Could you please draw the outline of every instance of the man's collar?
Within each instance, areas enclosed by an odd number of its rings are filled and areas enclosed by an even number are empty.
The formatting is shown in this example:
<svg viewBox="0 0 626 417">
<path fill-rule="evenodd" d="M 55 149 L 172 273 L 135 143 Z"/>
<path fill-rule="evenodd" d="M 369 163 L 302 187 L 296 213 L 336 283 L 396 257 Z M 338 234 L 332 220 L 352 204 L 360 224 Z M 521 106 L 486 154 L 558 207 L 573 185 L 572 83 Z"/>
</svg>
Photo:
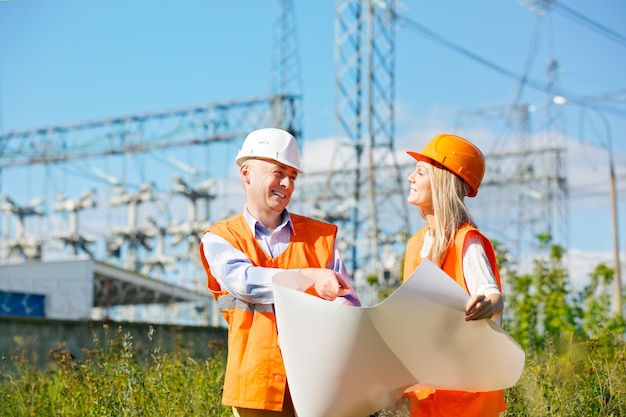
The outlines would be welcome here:
<svg viewBox="0 0 626 417">
<path fill-rule="evenodd" d="M 243 213 L 244 219 L 254 236 L 255 232 L 257 223 L 262 227 L 267 229 L 265 225 L 264 225 L 253 216 L 245 206 Z M 281 229 L 287 226 L 290 227 L 292 234 L 296 235 L 295 234 L 295 230 L 289 214 L 285 208 L 281 215 L 281 222 L 277 229 Z"/>
</svg>

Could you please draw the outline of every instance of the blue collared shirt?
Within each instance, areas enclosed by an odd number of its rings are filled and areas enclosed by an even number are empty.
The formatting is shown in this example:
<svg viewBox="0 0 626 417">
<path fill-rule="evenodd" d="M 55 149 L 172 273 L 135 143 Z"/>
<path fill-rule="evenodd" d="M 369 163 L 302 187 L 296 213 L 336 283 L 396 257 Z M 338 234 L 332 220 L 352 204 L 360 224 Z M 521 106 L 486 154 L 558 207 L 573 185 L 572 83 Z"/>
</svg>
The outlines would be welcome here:
<svg viewBox="0 0 626 417">
<path fill-rule="evenodd" d="M 229 291 L 232 295 L 249 303 L 268 304 L 273 304 L 272 276 L 285 269 L 254 266 L 246 254 L 236 249 L 224 239 L 209 231 L 203 235 L 202 240 L 204 255 L 209 265 L 211 273 L 223 289 Z M 277 257 L 285 251 L 290 241 L 291 237 L 295 232 L 288 211 L 283 211 L 281 224 L 274 231 L 270 230 L 252 216 L 246 207 L 243 212 L 244 219 L 265 253 L 272 257 Z M 349 281 L 346 268 L 338 251 L 334 247 L 332 259 L 326 267 L 337 272 Z M 360 305 L 353 287 L 349 294 L 343 297 L 338 297 L 336 302 L 353 305 Z M 299 272 L 298 268 L 289 271 Z"/>
</svg>

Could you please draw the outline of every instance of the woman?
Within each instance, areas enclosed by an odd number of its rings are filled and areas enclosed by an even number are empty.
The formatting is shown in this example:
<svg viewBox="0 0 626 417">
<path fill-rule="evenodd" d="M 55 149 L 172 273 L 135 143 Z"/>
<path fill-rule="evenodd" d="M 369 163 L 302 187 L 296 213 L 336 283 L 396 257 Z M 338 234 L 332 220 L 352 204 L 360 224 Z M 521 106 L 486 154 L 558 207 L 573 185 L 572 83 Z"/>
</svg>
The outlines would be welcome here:
<svg viewBox="0 0 626 417">
<path fill-rule="evenodd" d="M 465 196 L 472 197 L 476 196 L 485 171 L 484 155 L 477 147 L 465 139 L 451 134 L 436 135 L 420 152 L 406 152 L 417 160 L 415 171 L 408 177 L 410 192 L 407 201 L 418 207 L 421 215 L 428 224 L 409 239 L 405 253 L 404 280 L 408 279 L 423 259 L 428 259 L 437 265 L 461 286 L 470 296 L 466 309 L 465 320 L 493 319 L 499 321 L 503 308 L 500 281 L 493 247 L 489 240 L 478 231 L 464 202 Z M 471 392 L 446 390 L 422 389 L 408 393 L 411 416 L 455 416 L 497 417 L 506 408 L 502 391 L 482 392 Z"/>
</svg>

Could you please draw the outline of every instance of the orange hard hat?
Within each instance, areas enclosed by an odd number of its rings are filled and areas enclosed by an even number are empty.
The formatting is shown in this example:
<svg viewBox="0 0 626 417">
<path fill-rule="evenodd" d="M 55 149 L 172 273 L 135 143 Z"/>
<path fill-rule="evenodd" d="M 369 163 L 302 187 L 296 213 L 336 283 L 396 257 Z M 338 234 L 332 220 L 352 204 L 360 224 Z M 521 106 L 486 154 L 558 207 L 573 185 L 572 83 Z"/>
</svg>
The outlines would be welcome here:
<svg viewBox="0 0 626 417">
<path fill-rule="evenodd" d="M 477 193 L 485 171 L 485 161 L 483 153 L 473 144 L 464 138 L 450 134 L 438 134 L 419 152 L 408 151 L 407 153 L 419 161 L 423 161 L 440 166 L 450 171 L 460 177 L 470 186 L 471 190 L 467 197 L 474 197 Z"/>
</svg>

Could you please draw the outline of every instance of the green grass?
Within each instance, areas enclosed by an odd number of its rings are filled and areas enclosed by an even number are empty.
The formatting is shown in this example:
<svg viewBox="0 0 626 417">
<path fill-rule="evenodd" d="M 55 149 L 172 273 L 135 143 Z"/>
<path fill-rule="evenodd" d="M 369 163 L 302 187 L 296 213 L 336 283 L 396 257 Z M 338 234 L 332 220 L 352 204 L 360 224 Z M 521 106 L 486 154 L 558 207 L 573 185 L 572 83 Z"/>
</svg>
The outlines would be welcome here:
<svg viewBox="0 0 626 417">
<path fill-rule="evenodd" d="M 0 380 L 0 416 L 190 416 L 231 416 L 230 408 L 221 406 L 221 393 L 224 371 L 224 346 L 207 346 L 207 352 L 212 352 L 211 356 L 202 360 L 190 357 L 182 346 L 176 348 L 173 354 L 162 354 L 159 347 L 152 347 L 148 357 L 141 357 L 135 353 L 131 336 L 120 329 L 113 339 L 103 342 L 95 339 L 93 349 L 83 350 L 83 359 L 77 360 L 62 346 L 49 351 L 50 361 L 44 369 L 36 368 L 27 360 L 25 352 L 17 352 L 9 358 L 3 358 Z"/>
<path fill-rule="evenodd" d="M 182 345 L 175 348 L 172 354 L 164 354 L 158 346 L 153 346 L 147 355 L 137 353 L 130 335 L 119 328 L 109 341 L 95 339 L 91 348 L 83 350 L 81 359 L 75 359 L 63 346 L 50 350 L 47 365 L 43 368 L 35 366 L 27 357 L 27 350 L 17 351 L 10 357 L 3 357 L 0 369 L 0 416 L 231 416 L 230 408 L 221 405 L 221 392 L 223 383 L 225 352 L 225 346 L 207 346 L 207 359 L 191 358 Z M 612 416 L 626 416 L 626 345 L 623 341 L 606 338 L 601 341 L 572 342 L 560 347 L 546 346 L 539 354 L 528 353 L 524 372 L 516 385 L 505 391 L 508 410 L 503 416 Z M 399 404 L 394 408 L 380 411 L 377 415 L 387 417 L 408 417 L 407 404 Z"/>
<path fill-rule="evenodd" d="M 529 355 L 523 374 L 517 384 L 505 392 L 508 409 L 507 416 L 577 416 L 617 417 L 626 415 L 626 344 L 622 341 L 611 341 L 607 338 L 603 341 L 588 341 L 575 343 L 559 348 L 560 354 L 555 353 L 556 349 L 550 346 L 538 356 Z"/>
</svg>

